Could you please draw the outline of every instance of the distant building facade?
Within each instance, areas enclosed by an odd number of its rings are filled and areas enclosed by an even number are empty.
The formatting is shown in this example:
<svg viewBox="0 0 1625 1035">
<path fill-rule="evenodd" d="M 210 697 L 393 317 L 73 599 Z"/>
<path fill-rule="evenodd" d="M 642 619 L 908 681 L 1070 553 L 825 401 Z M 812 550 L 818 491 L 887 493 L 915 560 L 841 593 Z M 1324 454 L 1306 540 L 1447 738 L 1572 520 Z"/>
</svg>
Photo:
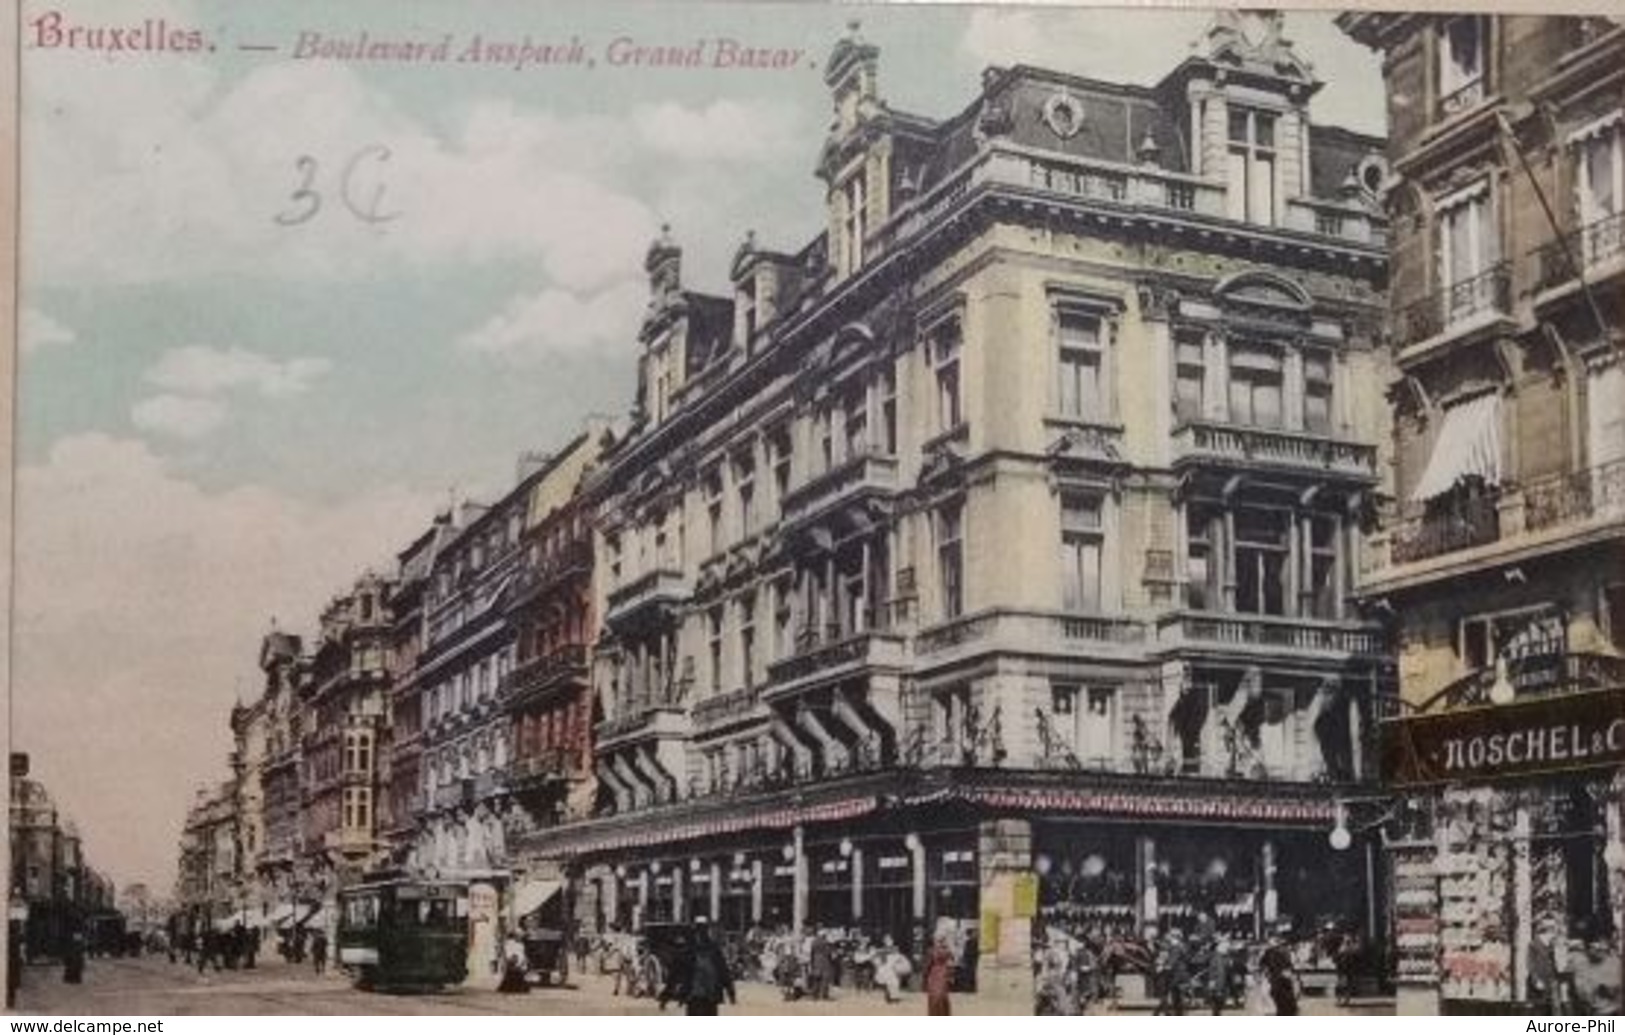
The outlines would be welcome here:
<svg viewBox="0 0 1625 1035">
<path fill-rule="evenodd" d="M 332 907 L 339 887 L 356 882 L 388 855 L 380 833 L 380 810 L 388 782 L 387 749 L 389 662 L 393 625 L 387 604 L 393 587 L 387 578 L 369 573 L 359 578 L 348 592 L 332 601 L 321 616 L 319 639 L 309 661 L 309 677 L 302 687 L 300 744 L 302 837 L 301 882 L 307 893 L 317 892 L 325 907 Z M 336 910 L 328 909 L 323 926 L 336 923 Z"/>
</svg>

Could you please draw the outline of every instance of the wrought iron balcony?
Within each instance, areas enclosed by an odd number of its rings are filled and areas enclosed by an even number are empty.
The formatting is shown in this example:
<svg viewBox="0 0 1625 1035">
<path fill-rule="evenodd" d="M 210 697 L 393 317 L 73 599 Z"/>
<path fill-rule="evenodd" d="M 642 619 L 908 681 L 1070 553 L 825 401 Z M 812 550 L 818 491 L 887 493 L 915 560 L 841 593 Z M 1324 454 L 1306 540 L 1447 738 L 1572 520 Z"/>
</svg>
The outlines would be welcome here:
<svg viewBox="0 0 1625 1035">
<path fill-rule="evenodd" d="M 1405 564 L 1491 543 L 1500 538 L 1500 514 L 1497 496 L 1477 495 L 1451 498 L 1422 504 L 1412 503 L 1401 508 L 1391 532 L 1391 557 L 1394 564 Z"/>
<path fill-rule="evenodd" d="M 1326 654 L 1380 656 L 1386 647 L 1379 626 L 1371 623 L 1277 616 L 1210 612 L 1177 612 L 1158 619 L 1158 641 L 1167 645 L 1189 645 L 1275 652 L 1286 651 Z"/>
<path fill-rule="evenodd" d="M 1600 466 L 1526 482 L 1522 490 L 1524 526 L 1529 533 L 1570 525 L 1583 525 L 1598 519 L 1625 521 L 1625 459 Z"/>
<path fill-rule="evenodd" d="M 1508 661 L 1506 668 L 1507 679 L 1518 699 L 1625 688 L 1625 658 L 1588 652 L 1526 654 Z M 1498 674 L 1494 665 L 1475 670 L 1449 683 L 1414 708 L 1414 712 L 1425 714 L 1443 710 L 1489 704 Z"/>
<path fill-rule="evenodd" d="M 603 721 L 596 726 L 595 733 L 598 748 L 605 748 L 616 742 L 638 739 L 645 735 L 658 738 L 687 736 L 690 728 L 690 719 L 684 708 L 678 704 L 650 703 L 631 706 L 621 714 Z"/>
<path fill-rule="evenodd" d="M 1376 477 L 1376 446 L 1341 440 L 1312 432 L 1270 429 L 1192 420 L 1174 432 L 1174 443 L 1179 460 L 1213 460 L 1242 465 L 1265 465 L 1321 473 L 1332 472 L 1367 479 Z"/>
<path fill-rule="evenodd" d="M 692 591 L 686 576 L 679 570 L 663 568 L 648 572 L 609 594 L 605 619 L 609 624 L 622 624 L 661 610 L 679 605 L 688 599 Z"/>
<path fill-rule="evenodd" d="M 578 764 L 579 752 L 558 748 L 551 748 L 530 753 L 512 760 L 507 767 L 506 774 L 508 785 L 516 789 L 530 789 L 552 782 L 578 779 L 585 775 L 585 769 Z"/>
<path fill-rule="evenodd" d="M 505 676 L 502 691 L 505 708 L 509 710 L 520 708 L 558 688 L 582 682 L 587 678 L 587 647 L 582 644 L 566 644 L 517 666 Z"/>
<path fill-rule="evenodd" d="M 750 715 L 757 707 L 761 699 L 761 686 L 750 685 L 728 692 L 713 695 L 697 702 L 692 709 L 692 721 L 696 727 L 711 728 Z"/>
<path fill-rule="evenodd" d="M 851 500 L 870 495 L 890 495 L 897 487 L 897 462 L 895 458 L 874 453 L 867 453 L 851 458 L 787 493 L 783 503 L 783 523 L 793 525 Z"/>
<path fill-rule="evenodd" d="M 1534 250 L 1537 269 L 1536 290 L 1545 291 L 1577 280 L 1582 271 L 1590 277 L 1600 270 L 1618 270 L 1625 261 L 1625 211 L 1596 221 Z"/>
<path fill-rule="evenodd" d="M 1495 316 L 1507 316 L 1510 312 L 1510 264 L 1501 261 L 1471 277 L 1456 282 L 1404 308 L 1399 314 L 1399 331 L 1404 344 L 1411 347 L 1476 323 L 1482 319 Z"/>
<path fill-rule="evenodd" d="M 798 636 L 797 653 L 785 659 L 770 664 L 768 668 L 770 683 L 767 693 L 770 697 L 823 674 L 848 673 L 874 667 L 900 668 L 903 662 L 903 638 L 900 634 L 874 629 L 841 637 L 833 628 L 823 636 Z"/>
<path fill-rule="evenodd" d="M 593 559 L 591 541 L 577 540 L 568 543 L 558 551 L 535 564 L 522 567 L 516 576 L 513 585 L 511 606 L 519 606 L 559 585 L 573 576 L 585 575 L 591 570 Z"/>
</svg>

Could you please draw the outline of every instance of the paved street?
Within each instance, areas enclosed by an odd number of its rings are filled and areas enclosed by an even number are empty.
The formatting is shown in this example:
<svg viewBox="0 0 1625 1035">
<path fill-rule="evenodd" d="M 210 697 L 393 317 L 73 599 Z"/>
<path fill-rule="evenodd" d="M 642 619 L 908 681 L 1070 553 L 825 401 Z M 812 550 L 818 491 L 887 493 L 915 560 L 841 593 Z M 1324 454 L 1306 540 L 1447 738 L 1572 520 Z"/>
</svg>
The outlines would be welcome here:
<svg viewBox="0 0 1625 1035">
<path fill-rule="evenodd" d="M 652 1001 L 614 997 L 608 980 L 592 974 L 570 989 L 536 989 L 527 995 L 504 995 L 491 991 L 458 988 L 436 994 L 394 995 L 356 992 L 341 975 L 315 976 L 308 968 L 273 961 L 253 971 L 197 973 L 195 969 L 167 962 L 163 957 L 91 960 L 83 986 L 64 985 L 57 966 L 28 967 L 18 1002 L 18 1012 L 62 1016 L 68 1015 L 367 1014 L 443 1015 L 494 1014 L 657 1014 Z M 840 992 L 833 1001 L 784 1003 L 774 988 L 759 984 L 741 984 L 739 1005 L 724 1012 L 743 1014 L 795 1013 L 812 1015 L 923 1014 L 924 997 L 913 993 L 889 1007 L 877 995 Z M 1024 1005 L 980 996 L 956 996 L 953 1009 L 960 1014 L 1005 1015 L 1024 1012 Z M 1309 999 L 1304 1011 L 1310 1015 L 1336 1013 L 1327 1000 Z M 1368 1003 L 1353 1013 L 1392 1013 L 1391 1001 Z"/>
</svg>

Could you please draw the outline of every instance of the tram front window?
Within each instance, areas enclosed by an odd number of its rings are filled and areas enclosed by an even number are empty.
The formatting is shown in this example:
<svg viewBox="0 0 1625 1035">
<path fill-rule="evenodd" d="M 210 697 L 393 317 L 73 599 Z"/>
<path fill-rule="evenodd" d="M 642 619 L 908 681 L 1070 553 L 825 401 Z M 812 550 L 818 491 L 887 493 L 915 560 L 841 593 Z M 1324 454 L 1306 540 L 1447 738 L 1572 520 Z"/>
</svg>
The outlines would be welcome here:
<svg viewBox="0 0 1625 1035">
<path fill-rule="evenodd" d="M 458 922 L 455 899 L 423 899 L 418 902 L 416 918 L 419 925 L 428 928 L 450 928 Z"/>
</svg>

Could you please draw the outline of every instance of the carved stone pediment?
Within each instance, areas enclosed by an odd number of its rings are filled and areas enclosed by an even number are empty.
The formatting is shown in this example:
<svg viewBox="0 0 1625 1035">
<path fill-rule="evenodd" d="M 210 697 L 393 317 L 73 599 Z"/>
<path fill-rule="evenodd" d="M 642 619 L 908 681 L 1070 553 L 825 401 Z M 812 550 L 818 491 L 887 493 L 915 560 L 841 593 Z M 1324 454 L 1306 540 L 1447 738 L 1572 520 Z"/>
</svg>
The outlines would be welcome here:
<svg viewBox="0 0 1625 1035">
<path fill-rule="evenodd" d="M 1123 463 L 1124 459 L 1117 440 L 1117 434 L 1108 429 L 1097 427 L 1072 427 L 1062 432 L 1046 451 L 1050 457 L 1116 464 Z"/>
<path fill-rule="evenodd" d="M 930 444 L 924 451 L 920 475 L 920 482 L 927 482 L 947 475 L 962 466 L 965 460 L 963 443 L 953 438 L 944 438 Z"/>
</svg>

